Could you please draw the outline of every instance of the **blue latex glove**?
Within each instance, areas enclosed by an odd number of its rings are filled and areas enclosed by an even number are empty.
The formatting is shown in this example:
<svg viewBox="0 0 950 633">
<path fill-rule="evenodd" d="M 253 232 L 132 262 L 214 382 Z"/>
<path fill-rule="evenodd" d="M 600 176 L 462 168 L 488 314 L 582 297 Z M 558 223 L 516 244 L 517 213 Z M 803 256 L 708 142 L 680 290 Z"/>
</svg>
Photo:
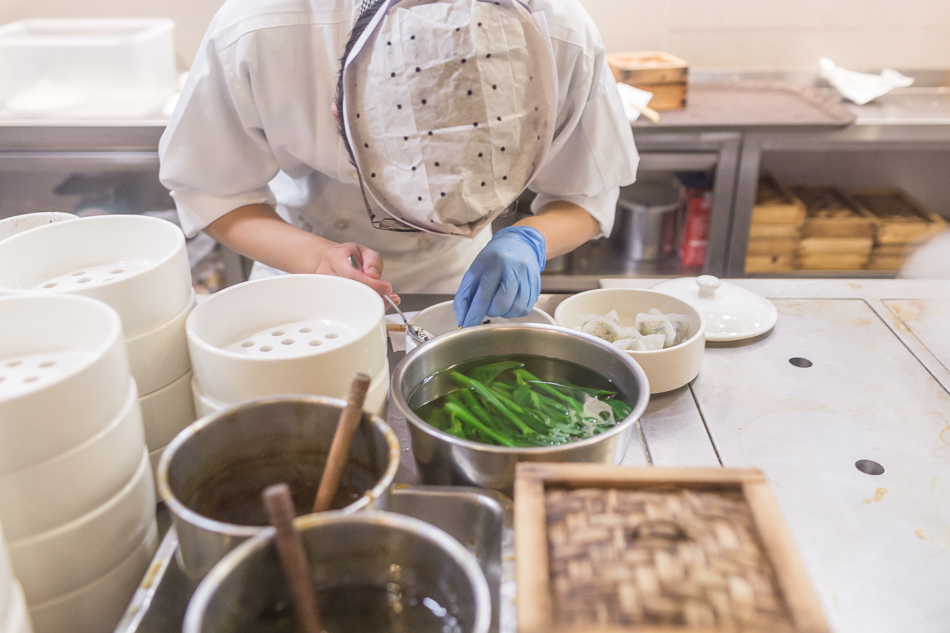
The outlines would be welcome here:
<svg viewBox="0 0 950 633">
<path fill-rule="evenodd" d="M 457 322 L 464 327 L 480 324 L 486 316 L 510 318 L 528 315 L 539 297 L 541 281 L 540 276 L 545 264 L 546 245 L 544 235 L 535 228 L 526 226 L 511 226 L 498 230 L 477 256 L 463 277 L 453 304 Z"/>
</svg>

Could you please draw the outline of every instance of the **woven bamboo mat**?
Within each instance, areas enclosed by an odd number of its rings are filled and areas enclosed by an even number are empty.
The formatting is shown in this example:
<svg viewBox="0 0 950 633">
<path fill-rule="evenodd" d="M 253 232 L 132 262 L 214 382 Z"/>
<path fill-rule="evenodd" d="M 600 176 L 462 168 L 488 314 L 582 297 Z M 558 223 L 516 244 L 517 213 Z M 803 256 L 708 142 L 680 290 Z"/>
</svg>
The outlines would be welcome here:
<svg viewBox="0 0 950 633">
<path fill-rule="evenodd" d="M 639 489 L 592 488 L 566 489 L 552 488 L 545 492 L 546 515 L 554 622 L 563 625 L 644 625 L 750 631 L 784 631 L 793 629 L 791 618 L 776 581 L 774 572 L 757 538 L 749 506 L 738 492 L 661 488 Z"/>
</svg>

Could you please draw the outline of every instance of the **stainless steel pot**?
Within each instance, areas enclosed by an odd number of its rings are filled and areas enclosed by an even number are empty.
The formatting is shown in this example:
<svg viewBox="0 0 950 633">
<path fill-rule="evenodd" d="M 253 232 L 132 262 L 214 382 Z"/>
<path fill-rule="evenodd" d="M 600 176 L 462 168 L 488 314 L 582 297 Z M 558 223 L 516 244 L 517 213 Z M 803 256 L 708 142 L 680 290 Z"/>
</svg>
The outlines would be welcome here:
<svg viewBox="0 0 950 633">
<path fill-rule="evenodd" d="M 327 631 L 389 631 L 487 633 L 491 618 L 490 596 L 487 581 L 474 555 L 446 533 L 421 520 L 392 513 L 371 511 L 348 516 L 333 512 L 296 518 L 295 527 L 300 531 L 319 608 Z M 284 578 L 271 527 L 225 556 L 201 582 L 190 601 L 184 620 L 183 633 L 253 633 L 279 630 L 296 631 L 290 592 Z M 382 619 L 397 623 L 389 629 L 371 620 L 374 613 Z"/>
<path fill-rule="evenodd" d="M 633 261 L 652 261 L 671 255 L 675 250 L 678 217 L 683 206 L 684 189 L 675 175 L 663 173 L 640 176 L 633 185 L 622 188 L 617 205 L 617 227 L 614 234 L 621 242 L 626 257 Z"/>
<path fill-rule="evenodd" d="M 615 464 L 622 459 L 637 421 L 646 409 L 650 391 L 647 378 L 641 367 L 624 352 L 595 337 L 563 327 L 537 324 L 500 324 L 460 330 L 437 337 L 407 354 L 396 367 L 392 375 L 391 400 L 408 422 L 413 450 L 422 484 L 442 484 L 473 485 L 510 492 L 513 485 L 515 464 L 522 461 L 587 462 Z M 593 437 L 559 446 L 522 448 L 495 446 L 458 438 L 430 426 L 412 410 L 423 402 L 410 402 L 410 398 L 420 385 L 436 372 L 467 360 L 501 355 L 528 355 L 554 358 L 573 362 L 610 380 L 632 407 L 631 414 L 611 429 Z"/>
<path fill-rule="evenodd" d="M 267 522 L 260 494 L 268 485 L 283 482 L 291 487 L 298 514 L 310 512 L 344 401 L 320 396 L 293 395 L 268 398 L 243 403 L 202 418 L 182 431 L 166 448 L 157 468 L 158 491 L 172 513 L 179 542 L 179 557 L 183 570 L 194 579 L 200 578 L 232 548 L 263 530 Z M 400 459 L 399 442 L 391 428 L 379 417 L 364 413 L 353 441 L 334 507 L 348 513 L 368 508 L 385 509 Z"/>
</svg>

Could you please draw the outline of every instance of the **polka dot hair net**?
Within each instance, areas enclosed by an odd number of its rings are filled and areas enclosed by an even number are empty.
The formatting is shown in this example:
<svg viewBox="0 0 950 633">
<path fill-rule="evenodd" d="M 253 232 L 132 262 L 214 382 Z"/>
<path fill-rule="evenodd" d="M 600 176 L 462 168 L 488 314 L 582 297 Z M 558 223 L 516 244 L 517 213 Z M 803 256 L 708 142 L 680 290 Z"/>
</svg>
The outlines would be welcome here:
<svg viewBox="0 0 950 633">
<path fill-rule="evenodd" d="M 392 216 L 425 232 L 472 237 L 507 209 L 525 189 L 543 164 L 553 137 L 556 100 L 556 78 L 551 47 L 543 15 L 533 14 L 517 0 L 392 0 L 383 5 L 348 55 L 343 72 L 343 114 L 344 128 L 370 203 Z"/>
</svg>

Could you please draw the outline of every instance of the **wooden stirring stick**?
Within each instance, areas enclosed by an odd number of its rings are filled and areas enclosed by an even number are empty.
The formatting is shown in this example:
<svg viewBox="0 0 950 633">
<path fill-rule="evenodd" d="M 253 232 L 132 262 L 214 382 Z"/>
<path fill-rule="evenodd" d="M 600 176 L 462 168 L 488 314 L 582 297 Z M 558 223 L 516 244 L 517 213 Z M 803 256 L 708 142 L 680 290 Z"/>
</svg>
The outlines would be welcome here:
<svg viewBox="0 0 950 633">
<path fill-rule="evenodd" d="M 330 509 L 333 499 L 336 494 L 342 473 L 347 460 L 353 437 L 363 414 L 363 405 L 370 382 L 369 376 L 359 372 L 353 380 L 346 405 L 341 413 L 328 456 L 326 464 L 312 509 L 314 513 Z"/>
<path fill-rule="evenodd" d="M 306 633 L 322 633 L 322 623 L 309 573 L 309 569 L 301 537 L 292 523 L 296 513 L 290 490 L 286 484 L 280 483 L 268 487 L 262 492 L 263 501 L 271 524 L 275 529 L 275 541 L 285 576 L 291 589 L 295 611 L 302 631 Z"/>
</svg>

